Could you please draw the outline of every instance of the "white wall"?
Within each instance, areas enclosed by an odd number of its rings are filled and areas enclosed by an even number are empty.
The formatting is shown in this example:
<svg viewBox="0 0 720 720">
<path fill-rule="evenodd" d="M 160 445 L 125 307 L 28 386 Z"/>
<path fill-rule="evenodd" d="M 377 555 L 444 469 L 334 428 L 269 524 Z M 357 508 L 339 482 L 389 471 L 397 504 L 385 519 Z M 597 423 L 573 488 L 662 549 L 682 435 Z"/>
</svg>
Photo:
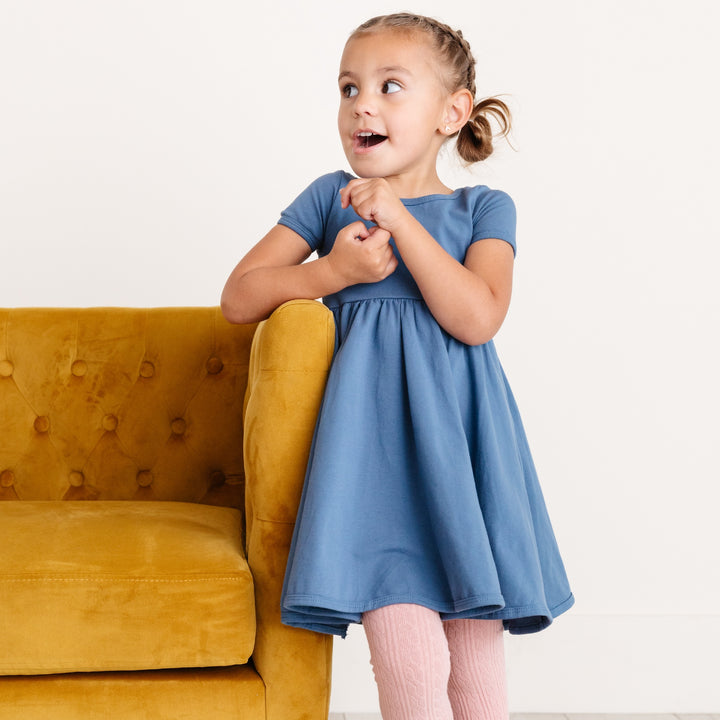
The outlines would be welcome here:
<svg viewBox="0 0 720 720">
<path fill-rule="evenodd" d="M 484 183 L 510 191 L 519 207 L 519 246 L 513 307 L 497 344 L 519 401 L 578 604 L 538 636 L 508 637 L 508 667 L 513 711 L 615 712 L 718 712 L 717 655 L 720 637 L 720 584 L 717 519 L 719 473 L 717 460 L 720 349 L 716 274 L 720 265 L 717 170 L 719 163 L 716 29 L 720 26 L 720 5 L 714 0 L 506 0 L 502 2 L 416 0 L 413 10 L 437 15 L 463 29 L 476 51 L 481 94 L 509 93 L 516 121 L 513 143 L 469 176 L 448 159 L 442 172 L 450 184 Z M 375 0 L 358 5 L 331 0 L 261 3 L 248 12 L 232 0 L 0 0 L 0 305 L 216 305 L 226 275 L 244 252 L 276 221 L 279 212 L 315 175 L 345 166 L 335 129 L 335 75 L 344 38 L 362 19 L 405 7 Z M 377 709 L 362 631 L 356 627 L 348 640 L 336 643 L 334 712 L 365 712 Z"/>
</svg>

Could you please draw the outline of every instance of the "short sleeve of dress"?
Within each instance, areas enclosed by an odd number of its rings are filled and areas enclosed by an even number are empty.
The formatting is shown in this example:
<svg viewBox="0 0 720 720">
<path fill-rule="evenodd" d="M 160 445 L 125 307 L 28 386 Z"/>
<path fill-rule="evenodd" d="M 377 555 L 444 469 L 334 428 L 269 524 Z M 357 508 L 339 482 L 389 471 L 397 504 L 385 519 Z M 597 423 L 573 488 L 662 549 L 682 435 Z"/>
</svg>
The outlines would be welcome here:
<svg viewBox="0 0 720 720">
<path fill-rule="evenodd" d="M 516 254 L 516 208 L 513 200 L 508 194 L 500 190 L 490 190 L 485 187 L 485 192 L 479 195 L 473 213 L 473 229 L 472 242 L 489 238 L 496 238 L 504 240 L 512 246 L 514 254 Z"/>
<path fill-rule="evenodd" d="M 336 172 L 321 176 L 308 186 L 281 214 L 278 224 L 286 226 L 301 236 L 308 243 L 312 250 L 316 251 L 321 249 L 325 236 L 327 221 L 333 205 L 338 199 L 339 190 L 348 181 L 343 179 L 343 172 Z"/>
</svg>

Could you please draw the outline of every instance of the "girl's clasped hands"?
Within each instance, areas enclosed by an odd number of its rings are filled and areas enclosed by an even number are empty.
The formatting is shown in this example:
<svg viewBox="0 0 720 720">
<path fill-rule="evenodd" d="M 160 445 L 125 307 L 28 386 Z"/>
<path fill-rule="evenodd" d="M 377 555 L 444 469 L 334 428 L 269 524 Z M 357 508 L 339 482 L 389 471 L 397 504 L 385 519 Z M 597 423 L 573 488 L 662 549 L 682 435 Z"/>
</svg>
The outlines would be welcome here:
<svg viewBox="0 0 720 720">
<path fill-rule="evenodd" d="M 408 212 L 386 180 L 379 178 L 359 179 L 351 180 L 340 192 L 343 210 L 351 206 L 360 217 L 376 224 L 368 228 L 362 221 L 356 221 L 343 228 L 338 234 L 328 259 L 334 271 L 346 280 L 348 285 L 363 283 L 379 282 L 392 274 L 397 267 L 398 261 L 390 242 L 392 229 L 400 223 Z"/>
</svg>

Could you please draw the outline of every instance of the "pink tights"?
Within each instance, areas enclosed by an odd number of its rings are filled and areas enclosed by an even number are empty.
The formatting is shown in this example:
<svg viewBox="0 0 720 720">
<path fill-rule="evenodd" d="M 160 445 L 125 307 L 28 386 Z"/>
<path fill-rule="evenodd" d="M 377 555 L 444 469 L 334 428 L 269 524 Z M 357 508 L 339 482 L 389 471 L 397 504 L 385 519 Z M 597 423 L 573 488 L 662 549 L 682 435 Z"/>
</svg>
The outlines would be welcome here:
<svg viewBox="0 0 720 720">
<path fill-rule="evenodd" d="M 508 715 L 502 620 L 453 620 L 442 623 L 438 613 L 418 605 L 398 604 L 384 607 L 363 614 L 363 624 L 368 640 L 383 720 L 508 720 Z"/>
</svg>

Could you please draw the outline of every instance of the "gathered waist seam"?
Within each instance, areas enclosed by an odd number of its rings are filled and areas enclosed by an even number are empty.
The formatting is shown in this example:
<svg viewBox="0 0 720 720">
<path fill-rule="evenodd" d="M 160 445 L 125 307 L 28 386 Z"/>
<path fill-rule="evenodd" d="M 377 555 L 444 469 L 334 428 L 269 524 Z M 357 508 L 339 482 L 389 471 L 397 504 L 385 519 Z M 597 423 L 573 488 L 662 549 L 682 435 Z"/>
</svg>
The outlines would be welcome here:
<svg viewBox="0 0 720 720">
<path fill-rule="evenodd" d="M 400 300 L 417 302 L 425 304 L 425 302 L 422 298 L 411 296 L 386 296 L 382 297 L 360 298 L 348 300 L 331 304 L 325 303 L 328 308 L 332 310 L 347 305 L 362 303 L 393 300 Z"/>
</svg>

